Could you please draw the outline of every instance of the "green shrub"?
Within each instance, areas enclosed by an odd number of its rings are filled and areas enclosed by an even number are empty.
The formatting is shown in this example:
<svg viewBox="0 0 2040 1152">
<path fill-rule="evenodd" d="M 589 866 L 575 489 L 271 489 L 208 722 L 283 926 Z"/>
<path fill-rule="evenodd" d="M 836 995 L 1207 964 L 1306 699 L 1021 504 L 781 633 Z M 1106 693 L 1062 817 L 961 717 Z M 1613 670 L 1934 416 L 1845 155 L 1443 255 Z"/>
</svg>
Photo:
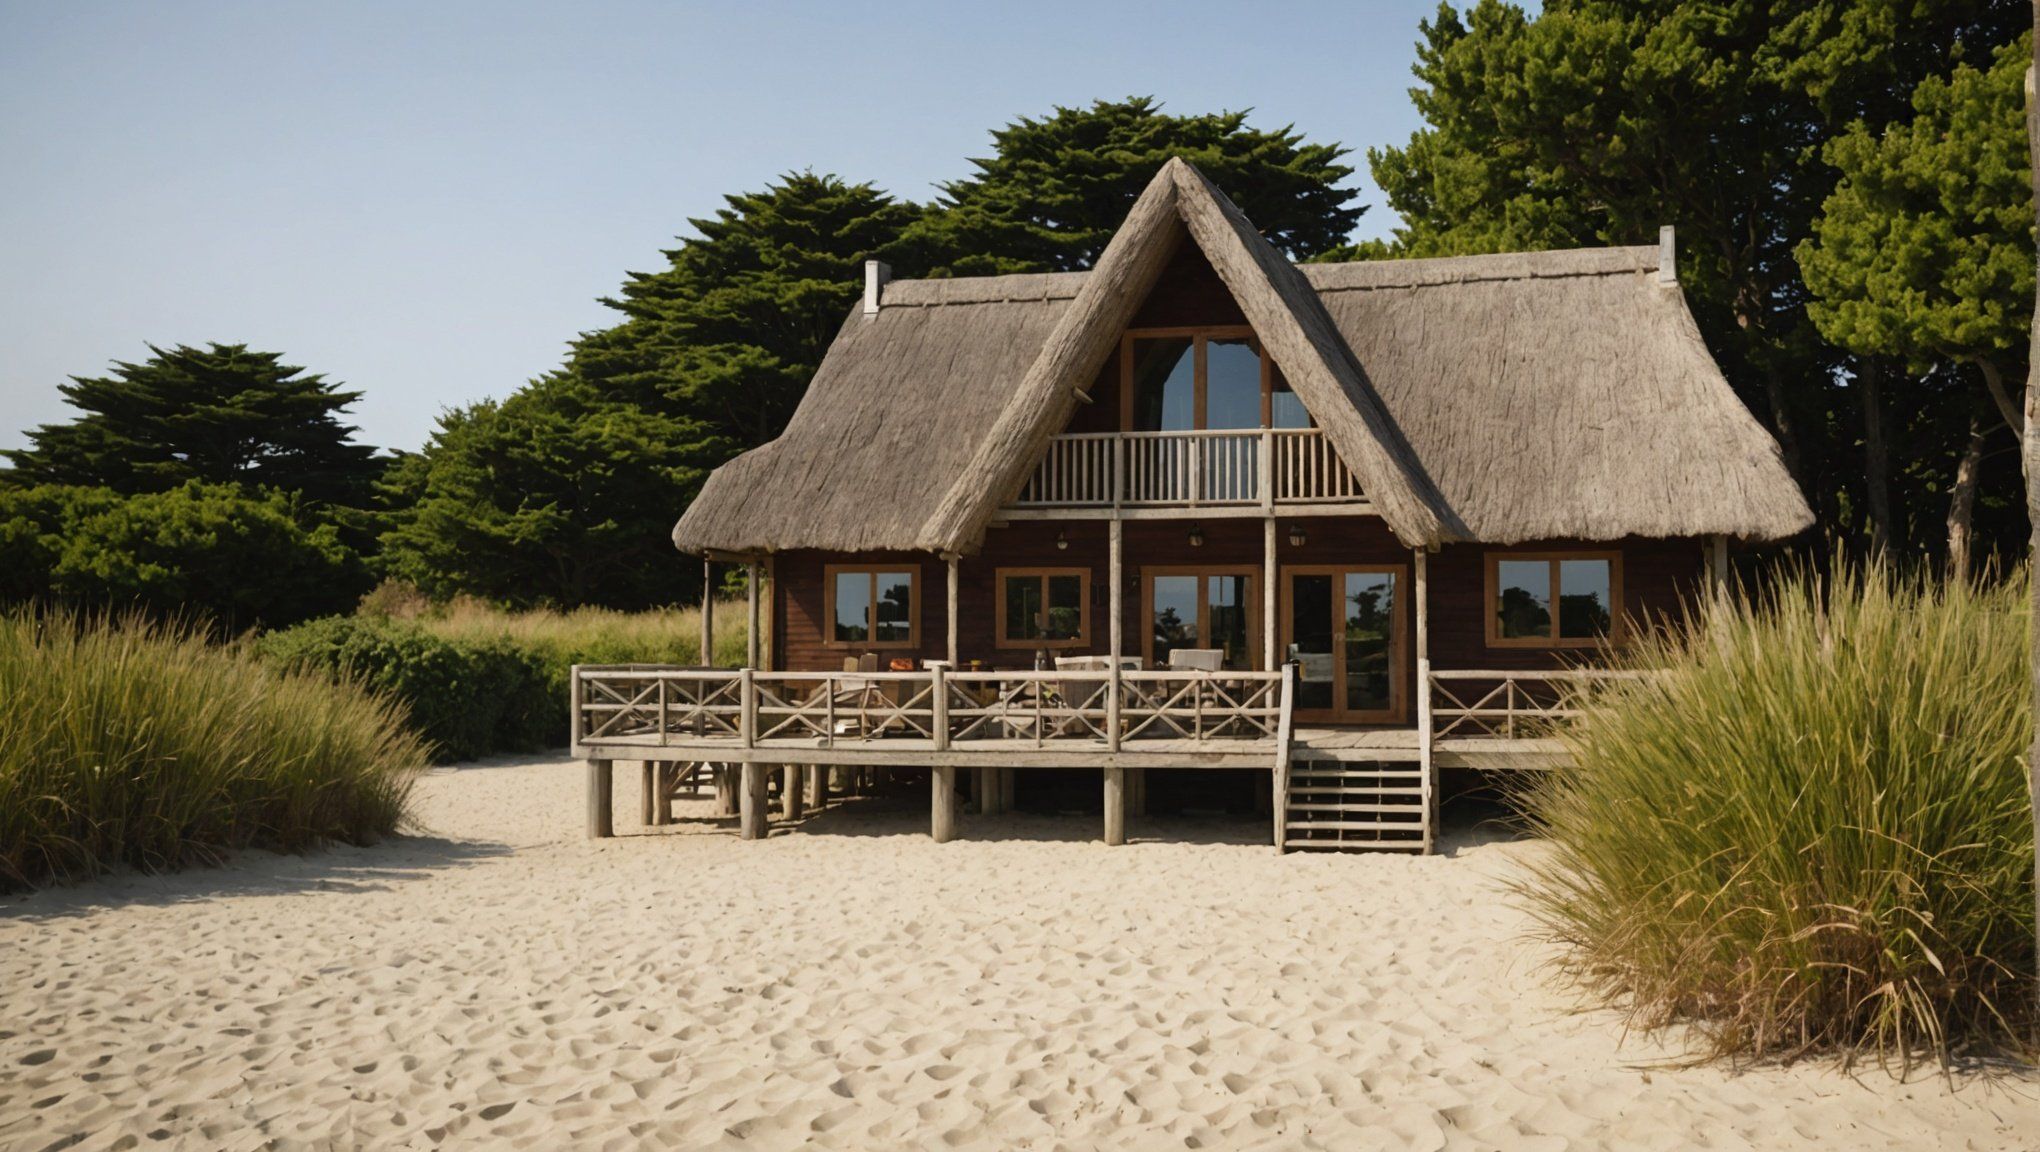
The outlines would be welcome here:
<svg viewBox="0 0 2040 1152">
<path fill-rule="evenodd" d="M 450 762 L 501 752 L 526 752 L 565 745 L 568 733 L 569 677 L 574 664 L 655 663 L 697 664 L 700 616 L 698 609 L 630 613 L 588 608 L 563 613 L 550 611 L 508 612 L 467 599 L 432 607 L 398 585 L 386 585 L 366 600 L 357 616 L 325 618 L 264 637 L 257 645 L 263 654 L 290 667 L 317 671 L 335 679 L 355 678 L 405 704 L 415 730 L 435 744 L 440 760 Z M 745 657 L 744 613 L 739 605 L 720 605 L 715 645 L 719 665 L 739 666 Z"/>
<path fill-rule="evenodd" d="M 88 875 L 118 864 L 153 870 L 217 861 L 224 851 L 251 845 L 292 851 L 330 840 L 364 844 L 397 828 L 425 752 L 390 704 L 359 689 L 284 671 L 256 659 L 243 647 L 210 644 L 194 627 L 16 609 L 0 615 L 0 888 Z"/>
<path fill-rule="evenodd" d="M 303 512 L 291 497 L 277 493 L 251 494 L 235 486 L 191 483 L 164 492 L 123 496 L 106 489 L 50 486 L 0 490 L 0 600 L 50 600 L 96 609 L 138 608 L 160 616 L 213 619 L 230 629 L 263 624 L 277 626 L 344 609 L 364 591 L 367 572 L 359 557 L 341 541 L 339 526 Z"/>
<path fill-rule="evenodd" d="M 1692 1023 L 1718 1056 L 1787 1058 L 1816 1050 L 1907 1061 L 1924 1051 L 1945 1060 L 1968 1043 L 2018 1043 L 2033 1007 L 2033 841 L 2023 759 L 2031 736 L 2026 581 L 1976 590 L 1837 565 L 1833 578 L 1788 575 L 1764 593 L 1702 603 L 1688 629 L 1643 640 L 1625 659 L 1664 674 L 1597 694 L 1568 739 L 1576 765 L 1530 791 L 1528 811 L 1555 850 L 1528 886 L 1536 908 L 1592 988 L 1623 999 L 1643 1026 Z"/>
<path fill-rule="evenodd" d="M 542 665 L 506 638 L 449 639 L 431 634 L 415 624 L 367 617 L 330 617 L 264 636 L 258 643 L 260 653 L 290 669 L 320 673 L 335 681 L 354 680 L 399 702 L 415 732 L 433 744 L 439 762 L 469 759 L 500 751 L 531 751 L 563 743 L 567 732 L 567 701 L 563 682 L 556 693 Z"/>
</svg>

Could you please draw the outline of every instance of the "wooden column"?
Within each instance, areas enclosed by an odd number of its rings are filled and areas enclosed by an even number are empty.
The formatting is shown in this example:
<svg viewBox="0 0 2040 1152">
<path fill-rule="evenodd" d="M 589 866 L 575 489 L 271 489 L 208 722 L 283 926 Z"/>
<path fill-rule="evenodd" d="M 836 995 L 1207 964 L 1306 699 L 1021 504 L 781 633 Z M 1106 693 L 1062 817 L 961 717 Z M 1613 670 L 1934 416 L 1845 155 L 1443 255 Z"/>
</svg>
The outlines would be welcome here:
<svg viewBox="0 0 2040 1152">
<path fill-rule="evenodd" d="M 797 764 L 785 764 L 783 768 L 781 792 L 782 818 L 789 821 L 800 819 L 803 814 L 805 798 L 805 789 L 802 766 Z"/>
<path fill-rule="evenodd" d="M 946 566 L 947 610 L 946 623 L 947 632 L 946 657 L 953 671 L 959 666 L 959 627 L 958 623 L 959 607 L 959 559 L 954 553 L 945 556 Z"/>
<path fill-rule="evenodd" d="M 953 838 L 955 830 L 955 767 L 951 765 L 938 765 L 931 770 L 931 838 L 938 843 L 945 843 Z"/>
<path fill-rule="evenodd" d="M 748 760 L 741 765 L 740 814 L 740 838 L 746 840 L 765 839 L 769 830 L 769 796 L 768 765 Z"/>
<path fill-rule="evenodd" d="M 1108 846 L 1118 846 L 1124 844 L 1125 836 L 1126 796 L 1125 769 L 1118 767 L 1103 768 L 1104 840 Z"/>
<path fill-rule="evenodd" d="M 1413 552 L 1415 660 L 1421 801 L 1424 807 L 1423 851 L 1427 854 L 1431 851 L 1436 821 L 1433 753 L 1434 735 L 1431 665 L 1428 646 L 1428 549 L 1419 546 Z"/>
<path fill-rule="evenodd" d="M 761 667 L 761 644 L 760 627 L 761 615 L 760 596 L 761 566 L 753 561 L 747 568 L 747 606 L 748 612 L 747 667 L 756 669 Z"/>
<path fill-rule="evenodd" d="M 805 767 L 808 786 L 808 805 L 811 810 L 818 811 L 825 807 L 828 799 L 828 769 L 822 765 L 809 765 Z"/>
<path fill-rule="evenodd" d="M 612 761 L 605 759 L 589 759 L 586 764 L 588 810 L 587 815 L 587 838 L 605 838 L 613 836 L 612 794 L 613 784 Z"/>
<path fill-rule="evenodd" d="M 719 817 L 729 817 L 738 815 L 739 809 L 737 782 L 735 778 L 735 770 L 730 764 L 717 764 L 712 768 L 715 803 L 715 814 Z"/>
<path fill-rule="evenodd" d="M 1127 783 L 1131 798 L 1130 808 L 1132 816 L 1141 817 L 1147 816 L 1147 785 L 1146 768 L 1127 769 L 1128 777 Z"/>
<path fill-rule="evenodd" d="M 998 785 L 997 792 L 999 811 L 1002 813 L 1015 810 L 1015 798 L 1017 769 L 1012 767 L 1003 767 L 997 773 Z"/>
<path fill-rule="evenodd" d="M 980 812 L 989 815 L 1000 815 L 1007 809 L 1004 802 L 1005 790 L 1005 780 L 1012 770 L 1004 767 L 989 767 L 984 770 L 983 782 L 984 790 Z"/>
<path fill-rule="evenodd" d="M 1108 571 L 1110 656 L 1113 667 L 1117 668 L 1123 656 L 1123 523 L 1115 513 L 1108 526 Z"/>
<path fill-rule="evenodd" d="M 1264 570 L 1262 580 L 1262 628 L 1263 670 L 1273 671 L 1278 665 L 1279 637 L 1277 598 L 1278 562 L 1277 551 L 1277 522 L 1272 516 L 1264 520 Z"/>
<path fill-rule="evenodd" d="M 714 601 L 713 562 L 704 555 L 703 564 L 704 591 L 701 612 L 700 667 L 715 667 L 714 642 Z"/>
<path fill-rule="evenodd" d="M 654 761 L 641 761 L 641 823 L 647 827 L 655 826 L 655 810 L 658 767 Z"/>
<path fill-rule="evenodd" d="M 1725 593 L 1728 589 L 1730 572 L 1728 559 L 1727 536 L 1719 534 L 1708 537 L 1708 572 L 1712 590 L 1717 593 Z"/>
</svg>

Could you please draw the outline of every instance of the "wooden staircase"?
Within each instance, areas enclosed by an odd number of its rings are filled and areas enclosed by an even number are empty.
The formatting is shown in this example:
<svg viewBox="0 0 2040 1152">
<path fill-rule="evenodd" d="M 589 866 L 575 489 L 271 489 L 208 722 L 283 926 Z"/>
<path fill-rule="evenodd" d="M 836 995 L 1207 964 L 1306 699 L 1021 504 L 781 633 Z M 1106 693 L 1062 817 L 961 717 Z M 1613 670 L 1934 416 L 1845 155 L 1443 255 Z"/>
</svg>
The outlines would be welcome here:
<svg viewBox="0 0 2040 1152">
<path fill-rule="evenodd" d="M 1433 834 L 1425 764 L 1412 761 L 1299 760 L 1290 764 L 1281 803 L 1282 849 L 1373 849 L 1429 852 Z"/>
</svg>

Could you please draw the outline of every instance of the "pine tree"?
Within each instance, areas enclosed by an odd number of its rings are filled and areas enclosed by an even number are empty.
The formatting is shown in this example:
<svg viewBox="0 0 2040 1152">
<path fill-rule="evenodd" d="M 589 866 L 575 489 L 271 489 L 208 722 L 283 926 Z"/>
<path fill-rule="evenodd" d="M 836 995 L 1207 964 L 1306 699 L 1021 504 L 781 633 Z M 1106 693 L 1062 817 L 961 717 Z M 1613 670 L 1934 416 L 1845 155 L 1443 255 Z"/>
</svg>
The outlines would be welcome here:
<svg viewBox="0 0 2040 1152">
<path fill-rule="evenodd" d="M 46 425 L 28 433 L 33 447 L 3 452 L 14 465 L 7 478 L 16 485 L 51 484 L 106 487 L 125 494 L 167 491 L 194 480 L 212 484 L 231 483 L 298 494 L 317 504 L 358 506 L 366 500 L 380 468 L 371 447 L 353 442 L 354 427 L 342 423 L 339 416 L 360 397 L 298 367 L 281 364 L 280 354 L 250 351 L 245 345 L 212 344 L 203 350 L 181 345 L 167 350 L 150 345 L 152 356 L 140 364 L 117 362 L 110 377 L 76 377 L 60 388 L 69 403 L 84 413 L 70 423 Z"/>
<path fill-rule="evenodd" d="M 1080 270 L 1093 264 L 1148 182 L 1168 159 L 1179 155 L 1195 164 L 1241 208 L 1273 245 L 1300 260 L 1342 245 L 1365 209 L 1351 204 L 1357 193 L 1337 185 L 1354 171 L 1338 161 L 1348 150 L 1337 144 L 1310 144 L 1290 126 L 1270 131 L 1248 127 L 1246 111 L 1180 116 L 1165 113 L 1151 97 L 1131 97 L 1122 101 L 1097 101 L 1088 108 L 1059 108 L 1042 120 L 1024 117 L 993 133 L 994 155 L 973 161 L 975 176 L 942 185 L 943 202 L 908 234 L 907 246 L 923 262 L 954 275 Z"/>
</svg>

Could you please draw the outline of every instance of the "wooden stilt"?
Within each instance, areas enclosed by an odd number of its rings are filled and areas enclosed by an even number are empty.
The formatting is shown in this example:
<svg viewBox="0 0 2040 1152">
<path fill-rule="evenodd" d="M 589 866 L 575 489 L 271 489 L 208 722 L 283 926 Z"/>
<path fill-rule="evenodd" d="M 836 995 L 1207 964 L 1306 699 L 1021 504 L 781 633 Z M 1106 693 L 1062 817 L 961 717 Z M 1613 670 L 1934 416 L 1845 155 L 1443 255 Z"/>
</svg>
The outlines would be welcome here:
<svg viewBox="0 0 2040 1152">
<path fill-rule="evenodd" d="M 590 760 L 586 762 L 588 804 L 587 821 L 587 838 L 605 838 L 613 836 L 612 793 L 613 783 L 612 760 Z"/>
<path fill-rule="evenodd" d="M 740 838 L 746 840 L 764 839 L 769 829 L 769 789 L 768 766 L 757 762 L 745 762 L 741 767 L 740 812 Z"/>
<path fill-rule="evenodd" d="M 1131 794 L 1131 806 L 1132 816 L 1143 817 L 1147 815 L 1147 768 L 1129 769 L 1128 787 Z"/>
<path fill-rule="evenodd" d="M 656 784 L 657 765 L 654 761 L 641 761 L 641 824 L 647 828 L 655 825 Z"/>
<path fill-rule="evenodd" d="M 727 764 L 717 764 L 712 768 L 714 782 L 715 802 L 715 814 L 719 817 L 731 817 L 739 814 L 738 783 L 734 766 Z"/>
<path fill-rule="evenodd" d="M 819 811 L 826 806 L 828 798 L 828 769 L 821 765 L 810 765 L 805 769 L 809 786 L 808 805 L 811 811 Z"/>
<path fill-rule="evenodd" d="M 654 813 L 654 825 L 665 826 L 672 823 L 672 803 L 678 788 L 682 765 L 676 762 L 663 762 L 658 765 L 659 770 L 655 776 L 656 786 Z"/>
<path fill-rule="evenodd" d="M 953 838 L 955 831 L 955 766 L 943 765 L 932 768 L 931 793 L 931 838 L 938 843 L 945 843 Z"/>
<path fill-rule="evenodd" d="M 805 792 L 804 772 L 802 766 L 795 764 L 783 765 L 783 775 L 781 788 L 782 818 L 789 821 L 801 819 L 804 810 Z"/>
<path fill-rule="evenodd" d="M 1108 846 L 1118 846 L 1124 844 L 1125 836 L 1126 796 L 1125 769 L 1117 767 L 1103 768 L 1104 840 Z"/>
<path fill-rule="evenodd" d="M 1001 814 L 1015 810 L 1015 784 L 1017 769 L 1006 766 L 998 771 L 998 807 Z"/>
</svg>

